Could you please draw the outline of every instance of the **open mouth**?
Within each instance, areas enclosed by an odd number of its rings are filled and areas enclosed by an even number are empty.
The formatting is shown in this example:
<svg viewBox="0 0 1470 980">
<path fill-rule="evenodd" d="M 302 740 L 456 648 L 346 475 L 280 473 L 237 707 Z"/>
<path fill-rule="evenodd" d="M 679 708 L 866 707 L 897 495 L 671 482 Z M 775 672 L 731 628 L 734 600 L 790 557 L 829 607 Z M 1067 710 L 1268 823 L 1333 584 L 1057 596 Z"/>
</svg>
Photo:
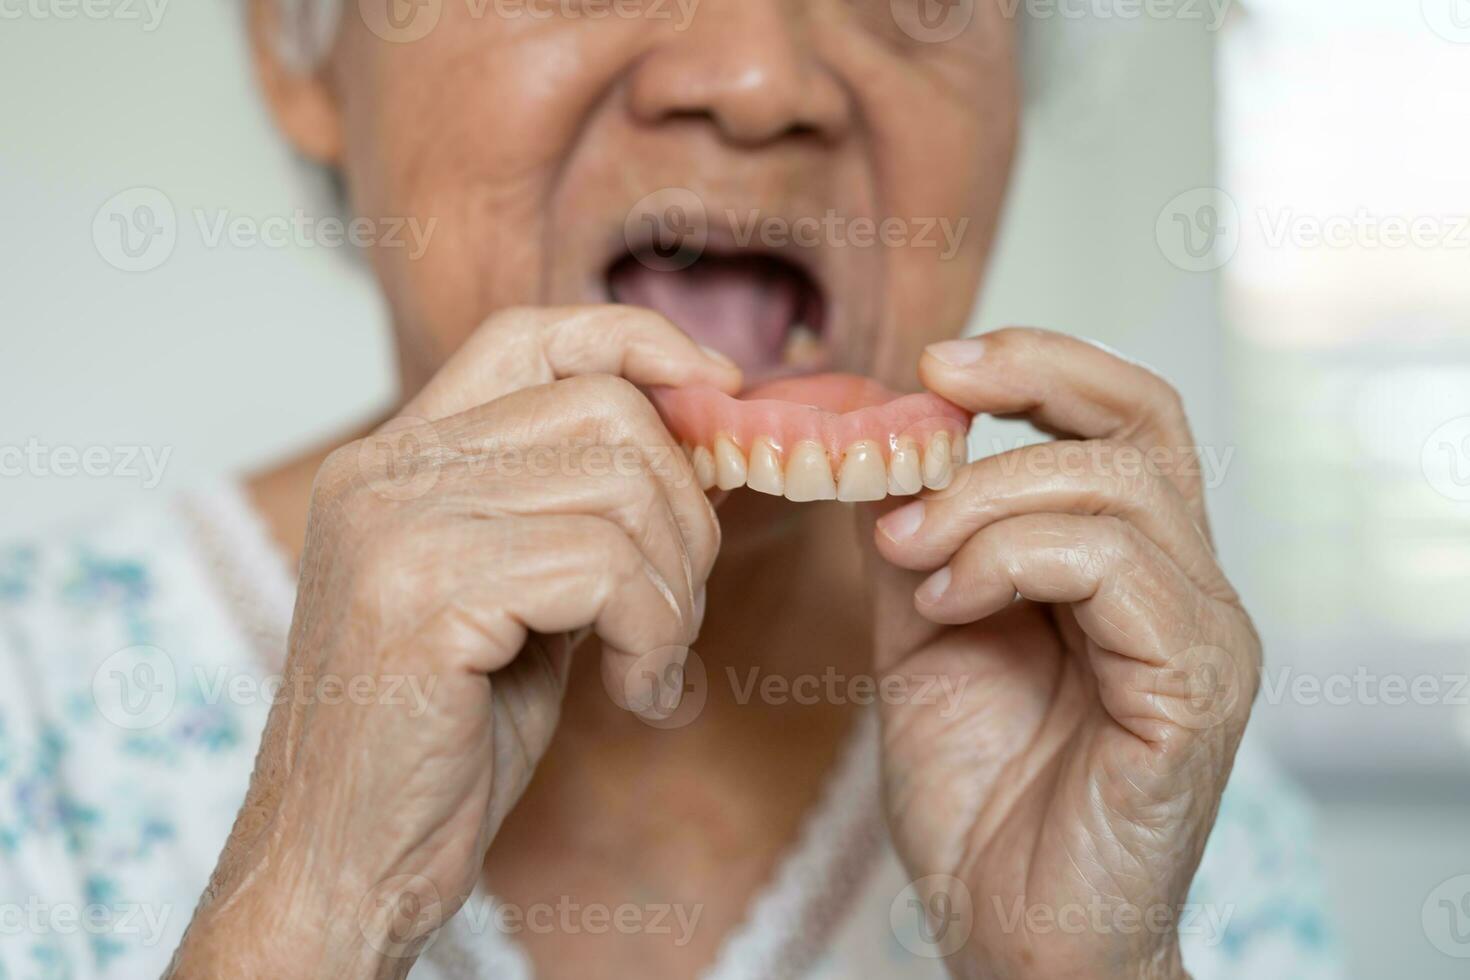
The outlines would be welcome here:
<svg viewBox="0 0 1470 980">
<path fill-rule="evenodd" d="M 667 424 L 689 454 L 701 486 L 726 490 L 742 487 L 796 501 L 829 500 L 864 501 L 946 487 L 964 456 L 968 414 L 930 393 L 900 395 L 863 376 L 825 373 L 832 364 L 828 299 L 818 278 L 780 254 L 706 249 L 696 255 L 663 252 L 650 245 L 623 253 L 606 270 L 606 289 L 612 301 L 645 307 L 662 314 L 695 340 L 732 358 L 744 372 L 747 389 L 737 398 L 709 388 L 655 388 L 649 393 Z"/>
<path fill-rule="evenodd" d="M 649 308 L 663 315 L 695 340 L 732 358 L 742 369 L 750 385 L 790 375 L 821 371 L 830 363 L 824 339 L 827 303 L 821 284 L 804 268 L 776 254 L 708 250 L 697 256 L 665 256 L 649 247 L 632 251 L 613 262 L 606 274 L 607 291 L 613 301 Z"/>
</svg>

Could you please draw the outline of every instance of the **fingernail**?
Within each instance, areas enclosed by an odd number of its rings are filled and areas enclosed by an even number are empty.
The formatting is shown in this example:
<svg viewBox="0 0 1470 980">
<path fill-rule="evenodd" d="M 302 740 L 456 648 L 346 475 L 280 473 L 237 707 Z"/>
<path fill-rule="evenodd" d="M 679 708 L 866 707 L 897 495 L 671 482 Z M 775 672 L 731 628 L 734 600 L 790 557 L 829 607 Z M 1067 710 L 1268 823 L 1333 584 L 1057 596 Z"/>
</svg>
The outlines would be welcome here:
<svg viewBox="0 0 1470 980">
<path fill-rule="evenodd" d="M 738 366 L 734 360 L 722 352 L 703 344 L 697 345 L 705 355 L 711 359 L 724 366 L 738 369 Z"/>
<path fill-rule="evenodd" d="M 947 566 L 932 574 L 916 591 L 916 597 L 922 604 L 931 605 L 936 603 L 944 596 L 950 585 L 952 577 L 951 569 Z"/>
<path fill-rule="evenodd" d="M 984 341 L 978 337 L 940 342 L 928 346 L 925 351 L 938 360 L 951 366 L 961 367 L 973 364 L 984 355 Z"/>
<path fill-rule="evenodd" d="M 905 541 L 914 535 L 922 524 L 924 519 L 924 501 L 914 501 L 892 511 L 878 520 L 877 525 L 884 534 L 895 542 Z"/>
</svg>

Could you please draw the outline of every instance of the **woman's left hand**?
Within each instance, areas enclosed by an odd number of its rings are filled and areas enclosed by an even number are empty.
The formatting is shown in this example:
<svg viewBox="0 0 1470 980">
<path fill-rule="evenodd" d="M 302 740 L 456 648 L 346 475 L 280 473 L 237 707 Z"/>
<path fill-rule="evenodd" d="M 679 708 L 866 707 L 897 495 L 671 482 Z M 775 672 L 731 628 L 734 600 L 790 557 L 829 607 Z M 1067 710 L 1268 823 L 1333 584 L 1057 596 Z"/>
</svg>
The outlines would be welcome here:
<svg viewBox="0 0 1470 980">
<path fill-rule="evenodd" d="M 1099 980 L 1182 976 L 1177 923 L 1218 806 L 1258 683 L 1262 649 L 1250 620 L 1217 564 L 1206 523 L 1198 457 L 1176 392 L 1154 374 L 1095 346 L 1050 332 L 1006 330 L 929 349 L 919 370 L 926 387 L 972 412 L 1025 418 L 1061 440 L 993 456 L 961 468 L 951 487 L 891 512 L 878 522 L 879 632 L 877 669 L 891 690 L 911 693 L 883 702 L 884 774 L 890 828 L 930 918 L 926 934 L 957 976 Z"/>
</svg>

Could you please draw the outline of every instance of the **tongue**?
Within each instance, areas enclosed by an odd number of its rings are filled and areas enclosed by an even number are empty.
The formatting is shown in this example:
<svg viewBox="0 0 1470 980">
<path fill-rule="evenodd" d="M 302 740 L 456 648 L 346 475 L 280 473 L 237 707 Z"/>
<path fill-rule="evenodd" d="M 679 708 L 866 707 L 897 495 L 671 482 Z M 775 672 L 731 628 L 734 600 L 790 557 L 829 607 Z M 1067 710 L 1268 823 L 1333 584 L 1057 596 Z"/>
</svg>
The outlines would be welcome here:
<svg viewBox="0 0 1470 980">
<path fill-rule="evenodd" d="M 789 329 L 796 322 L 802 303 L 802 285 L 796 272 L 780 263 L 763 257 L 705 257 L 681 271 L 657 271 L 631 258 L 617 265 L 610 275 L 611 292 L 615 301 L 651 308 L 669 319 L 697 341 L 723 352 L 748 372 L 780 366 Z"/>
</svg>

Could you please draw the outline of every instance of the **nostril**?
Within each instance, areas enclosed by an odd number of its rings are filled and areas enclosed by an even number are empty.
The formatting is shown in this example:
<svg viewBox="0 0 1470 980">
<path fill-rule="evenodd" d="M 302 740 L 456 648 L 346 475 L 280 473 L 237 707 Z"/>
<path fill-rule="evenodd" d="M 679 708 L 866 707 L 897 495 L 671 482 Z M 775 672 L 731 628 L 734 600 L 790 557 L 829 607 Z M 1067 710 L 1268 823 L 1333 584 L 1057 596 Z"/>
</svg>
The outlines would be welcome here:
<svg viewBox="0 0 1470 980">
<path fill-rule="evenodd" d="M 693 32 L 649 52 L 639 63 L 629 81 L 629 109 L 637 120 L 647 126 L 696 121 L 713 125 L 727 141 L 757 146 L 782 139 L 831 140 L 846 130 L 852 110 L 848 92 L 802 40 L 768 26 L 758 33 L 752 28 L 735 37 L 728 31 Z"/>
</svg>

